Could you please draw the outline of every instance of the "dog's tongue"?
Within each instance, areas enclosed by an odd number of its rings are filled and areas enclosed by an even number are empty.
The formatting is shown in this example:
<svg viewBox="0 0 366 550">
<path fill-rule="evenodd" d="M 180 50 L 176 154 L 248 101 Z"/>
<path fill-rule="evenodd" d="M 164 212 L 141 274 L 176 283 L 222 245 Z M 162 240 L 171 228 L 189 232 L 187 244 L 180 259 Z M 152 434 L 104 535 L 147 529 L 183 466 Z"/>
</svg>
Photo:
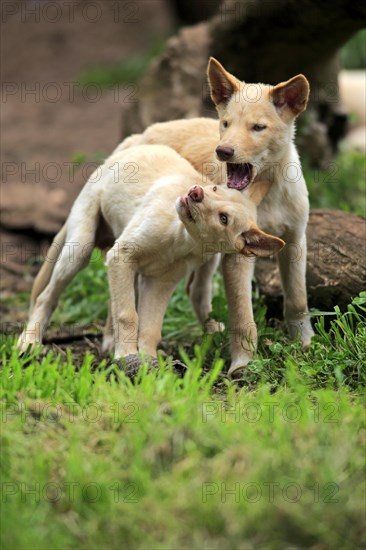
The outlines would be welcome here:
<svg viewBox="0 0 366 550">
<path fill-rule="evenodd" d="M 251 181 L 252 177 L 252 167 L 250 163 L 241 164 L 227 163 L 227 187 L 239 190 L 243 190 L 248 186 Z"/>
</svg>

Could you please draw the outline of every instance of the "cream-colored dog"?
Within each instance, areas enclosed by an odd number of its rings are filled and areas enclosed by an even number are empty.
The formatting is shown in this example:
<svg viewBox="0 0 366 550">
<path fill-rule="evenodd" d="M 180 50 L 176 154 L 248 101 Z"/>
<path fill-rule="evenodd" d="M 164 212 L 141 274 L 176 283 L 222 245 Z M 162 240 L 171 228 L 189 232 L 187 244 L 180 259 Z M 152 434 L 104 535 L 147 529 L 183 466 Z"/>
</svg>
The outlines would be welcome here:
<svg viewBox="0 0 366 550">
<path fill-rule="evenodd" d="M 308 194 L 301 168 L 299 157 L 293 142 L 296 118 L 306 107 L 309 94 L 309 83 L 303 75 L 298 75 L 286 82 L 273 86 L 261 84 L 248 84 L 241 82 L 225 70 L 219 62 L 211 58 L 208 67 L 208 80 L 211 91 L 211 96 L 219 115 L 219 122 L 206 118 L 199 118 L 153 124 L 142 134 L 132 136 L 123 141 L 117 149 L 122 150 L 141 143 L 161 143 L 172 147 L 190 162 L 202 175 L 203 184 L 209 179 L 218 184 L 226 181 L 228 186 L 240 190 L 257 185 L 257 181 L 270 180 L 273 184 L 267 196 L 260 205 L 258 211 L 258 225 L 262 229 L 283 238 L 287 245 L 278 257 L 284 295 L 284 314 L 291 338 L 300 336 L 303 346 L 307 348 L 313 333 L 308 313 L 305 274 L 306 268 L 306 232 L 309 210 Z M 253 354 L 248 349 L 247 342 L 252 341 L 252 350 L 256 345 L 257 338 L 251 303 L 251 281 L 255 264 L 228 254 L 223 259 L 223 270 L 229 307 L 232 356 L 231 373 L 248 363 Z M 195 274 L 200 284 L 199 294 L 210 296 L 210 279 L 199 272 Z"/>
<path fill-rule="evenodd" d="M 108 276 L 110 285 L 112 318 L 105 340 L 105 346 L 111 343 L 112 325 L 116 359 L 141 351 L 155 358 L 165 311 L 170 297 L 179 280 L 212 259 L 212 251 L 220 250 L 229 255 L 236 253 L 243 256 L 268 255 L 278 252 L 285 244 L 282 240 L 264 233 L 256 227 L 256 206 L 268 191 L 270 182 L 260 182 L 244 195 L 226 187 L 213 185 L 201 187 L 201 176 L 190 164 L 171 148 L 160 145 L 142 145 L 112 155 L 91 177 L 76 200 L 67 221 L 55 239 L 46 260 L 34 282 L 30 319 L 27 327 L 19 339 L 19 346 L 24 351 L 31 345 L 42 341 L 45 328 L 62 291 L 78 271 L 86 265 L 95 246 L 102 248 L 111 247 L 107 255 Z M 193 293 L 194 306 L 200 320 L 204 323 L 208 316 L 210 305 L 199 300 L 195 302 Z M 135 296 L 135 282 L 139 274 L 139 293 Z"/>
</svg>

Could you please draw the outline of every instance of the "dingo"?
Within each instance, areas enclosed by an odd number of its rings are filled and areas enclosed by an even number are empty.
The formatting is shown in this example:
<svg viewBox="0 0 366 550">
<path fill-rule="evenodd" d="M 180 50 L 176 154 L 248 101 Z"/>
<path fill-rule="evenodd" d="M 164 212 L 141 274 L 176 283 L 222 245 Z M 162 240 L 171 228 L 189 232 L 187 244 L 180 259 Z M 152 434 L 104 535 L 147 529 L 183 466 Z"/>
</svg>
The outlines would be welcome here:
<svg viewBox="0 0 366 550">
<path fill-rule="evenodd" d="M 244 196 L 236 191 L 214 185 L 201 188 L 201 175 L 184 159 L 169 147 L 156 145 L 142 145 L 112 155 L 88 181 L 77 198 L 67 220 L 55 239 L 33 286 L 30 320 L 18 343 L 23 352 L 31 345 L 41 342 L 48 320 L 56 306 L 61 292 L 71 280 L 88 262 L 94 246 L 111 247 L 107 255 L 108 276 L 110 285 L 112 318 L 106 331 L 105 346 L 114 342 L 115 357 L 120 358 L 140 351 L 154 357 L 161 334 L 161 328 L 168 301 L 178 281 L 207 262 L 213 256 L 205 254 L 205 246 L 215 244 L 228 254 L 237 253 L 247 256 L 273 254 L 282 249 L 284 243 L 281 239 L 265 234 L 256 227 L 256 207 L 268 191 L 271 183 L 261 181 Z M 193 300 L 195 309 L 202 323 L 208 318 L 210 303 Z M 136 275 L 140 275 L 138 297 L 134 296 Z"/>
<path fill-rule="evenodd" d="M 309 94 L 309 83 L 302 74 L 275 86 L 243 83 L 227 72 L 219 62 L 211 58 L 208 65 L 208 80 L 212 98 L 219 115 L 219 122 L 206 118 L 198 118 L 153 124 L 142 134 L 133 135 L 122 142 L 116 150 L 122 150 L 141 143 L 160 143 L 172 147 L 191 163 L 203 176 L 203 183 L 209 177 L 216 185 L 226 181 L 228 186 L 240 190 L 257 185 L 256 181 L 271 180 L 273 184 L 267 196 L 260 205 L 258 211 L 258 225 L 262 229 L 283 238 L 287 245 L 278 258 L 284 296 L 284 314 L 292 339 L 299 333 L 304 348 L 309 345 L 313 332 L 308 313 L 305 275 L 306 267 L 306 232 L 309 210 L 308 194 L 299 159 L 293 140 L 295 131 L 295 119 L 306 107 Z M 257 338 L 251 303 L 251 281 L 254 267 L 253 263 L 233 256 L 224 256 L 223 261 L 223 270 L 229 308 L 232 362 L 229 372 L 231 374 L 248 363 L 252 356 L 246 344 L 250 339 L 255 349 Z M 201 278 L 201 290 L 204 295 L 209 295 L 210 280 Z"/>
</svg>

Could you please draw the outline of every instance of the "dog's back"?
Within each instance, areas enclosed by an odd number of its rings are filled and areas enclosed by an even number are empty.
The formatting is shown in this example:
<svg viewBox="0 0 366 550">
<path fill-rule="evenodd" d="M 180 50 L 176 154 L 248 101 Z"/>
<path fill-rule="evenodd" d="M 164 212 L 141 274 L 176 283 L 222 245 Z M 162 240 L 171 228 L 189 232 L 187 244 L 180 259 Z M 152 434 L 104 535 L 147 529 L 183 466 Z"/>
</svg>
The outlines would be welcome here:
<svg viewBox="0 0 366 550">
<path fill-rule="evenodd" d="M 159 212 L 160 217 L 169 218 L 175 214 L 175 209 L 168 209 L 165 205 L 173 205 L 178 195 L 186 191 L 188 187 L 201 183 L 201 177 L 191 164 L 171 148 L 164 145 L 149 145 L 145 144 L 114 152 L 104 166 L 105 176 L 101 198 L 100 207 L 101 213 L 104 219 L 111 227 L 115 237 L 119 235 L 138 211 L 142 210 L 140 218 L 142 223 L 149 214 L 151 202 L 156 210 L 161 202 L 162 204 Z"/>
<path fill-rule="evenodd" d="M 113 154 L 114 155 L 132 147 L 143 144 L 161 144 L 172 148 L 178 153 L 192 164 L 196 170 L 202 174 L 201 183 L 206 184 L 212 181 L 217 184 L 225 183 L 226 179 L 226 172 L 225 165 L 217 160 L 215 153 L 215 149 L 219 139 L 219 122 L 213 119 L 201 117 L 199 118 L 185 119 L 153 124 L 149 127 L 141 134 L 136 134 L 125 139 L 115 150 Z"/>
</svg>

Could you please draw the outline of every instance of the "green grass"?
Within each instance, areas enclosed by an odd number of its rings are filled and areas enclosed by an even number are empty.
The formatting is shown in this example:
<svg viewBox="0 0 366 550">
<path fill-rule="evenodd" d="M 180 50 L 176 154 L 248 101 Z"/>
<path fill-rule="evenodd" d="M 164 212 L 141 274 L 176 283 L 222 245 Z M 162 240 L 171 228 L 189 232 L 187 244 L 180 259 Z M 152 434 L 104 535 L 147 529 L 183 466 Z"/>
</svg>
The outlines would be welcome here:
<svg viewBox="0 0 366 550">
<path fill-rule="evenodd" d="M 46 549 L 210 549 L 263 548 L 270 550 L 289 548 L 353 549 L 365 546 L 365 468 L 366 292 L 355 298 L 344 314 L 335 306 L 328 331 L 321 315 L 314 318 L 316 335 L 307 353 L 301 352 L 299 342 L 289 343 L 281 327 L 268 326 L 264 301 L 253 287 L 254 312 L 260 338 L 258 352 L 239 383 L 230 382 L 224 375 L 229 362 L 228 332 L 208 337 L 203 335 L 181 282 L 173 296 L 164 322 L 162 347 L 166 354 L 181 357 L 188 367 L 184 375 L 175 371 L 168 356 L 153 373 L 144 366 L 132 382 L 110 357 L 102 361 L 88 352 L 84 356 L 76 346 L 64 353 L 39 349 L 20 359 L 15 348 L 15 337 L 3 335 L 0 341 L 1 457 L 0 465 L 2 493 L 0 547 L 5 550 Z M 53 328 L 91 325 L 100 332 L 107 312 L 108 293 L 103 257 L 95 250 L 88 268 L 81 272 L 65 291 L 53 318 Z M 340 156 L 338 179 L 333 181 L 328 172 L 306 174 L 313 206 L 342 208 L 361 213 L 362 161 L 357 154 Z M 227 307 L 220 273 L 215 276 L 214 317 L 227 324 Z M 24 308 L 28 297 L 24 293 L 6 301 L 9 308 Z"/>
<path fill-rule="evenodd" d="M 265 309 L 259 296 L 254 296 L 256 318 L 261 336 L 260 349 L 242 384 L 231 383 L 221 374 L 228 359 L 227 334 L 203 338 L 191 311 L 182 285 L 172 299 L 164 328 L 165 348 L 176 353 L 178 344 L 188 369 L 183 378 L 174 371 L 169 360 L 160 360 L 160 368 L 150 373 L 144 366 L 133 383 L 113 362 L 99 362 L 88 353 L 76 368 L 71 350 L 65 356 L 37 349 L 30 357 L 18 358 L 13 337 L 4 338 L 1 345 L 2 453 L 2 549 L 121 548 L 160 548 L 283 548 L 288 546 L 354 549 L 364 541 L 364 477 L 365 416 L 362 391 L 365 385 L 366 333 L 366 292 L 356 299 L 343 315 L 336 308 L 330 331 L 326 332 L 321 319 L 317 326 L 317 335 L 306 355 L 300 351 L 299 344 L 289 344 L 282 333 L 265 325 Z M 95 253 L 90 265 L 66 291 L 58 312 L 58 321 L 76 323 L 102 321 L 108 298 L 101 256 Z M 220 277 L 216 276 L 215 316 L 225 321 L 227 314 Z"/>
<path fill-rule="evenodd" d="M 316 334 L 310 349 L 305 353 L 301 351 L 299 342 L 288 342 L 282 326 L 274 328 L 268 325 L 266 318 L 266 309 L 263 298 L 254 289 L 253 296 L 255 319 L 260 339 L 258 353 L 247 368 L 245 383 L 254 385 L 261 381 L 272 384 L 274 388 L 281 384 L 288 365 L 296 364 L 309 385 L 313 387 L 333 386 L 337 388 L 344 385 L 353 390 L 366 383 L 366 372 L 363 366 L 366 356 L 366 292 L 355 298 L 344 314 L 336 306 L 332 315 L 329 330 L 325 330 L 324 316 L 313 312 Z M 61 328 L 69 326 L 72 335 L 72 328 L 91 324 L 101 332 L 106 317 L 109 297 L 103 257 L 99 251 L 94 251 L 88 268 L 79 273 L 63 293 L 60 303 L 52 319 L 51 331 L 57 334 Z M 203 366 L 207 371 L 219 356 L 227 365 L 230 360 L 228 331 L 210 336 L 203 334 L 201 327 L 194 314 L 182 281 L 173 295 L 164 320 L 162 348 L 167 354 L 177 357 L 184 353 L 184 359 L 204 349 L 206 358 Z M 221 274 L 216 274 L 214 280 L 215 296 L 213 302 L 213 317 L 228 326 L 228 313 Z M 8 354 L 11 347 L 9 340 L 6 339 Z"/>
<path fill-rule="evenodd" d="M 70 356 L 66 361 L 49 355 L 41 359 L 36 354 L 31 366 L 25 367 L 14 355 L 5 363 L 3 372 L 2 469 L 3 495 L 2 548 L 120 548 L 122 539 L 125 548 L 282 548 L 289 546 L 354 549 L 361 546 L 363 538 L 364 487 L 363 478 L 365 431 L 364 408 L 360 397 L 341 385 L 336 391 L 328 387 L 311 389 L 293 359 L 287 362 L 283 379 L 275 392 L 270 384 L 263 381 L 252 391 L 227 383 L 225 397 L 213 390 L 223 363 L 217 358 L 209 375 L 202 376 L 202 356 L 197 354 L 184 378 L 179 378 L 169 367 L 150 374 L 143 370 L 135 383 L 131 383 L 123 374 L 102 365 L 92 368 L 92 358 L 87 355 L 81 368 L 76 373 Z"/>
<path fill-rule="evenodd" d="M 341 58 L 342 66 L 346 69 L 354 70 L 355 69 L 366 69 L 366 30 L 361 30 L 352 37 L 345 45 L 341 50 Z"/>
<path fill-rule="evenodd" d="M 304 162 L 304 175 L 309 190 L 310 202 L 312 208 L 328 208 L 349 211 L 364 216 L 366 215 L 366 197 L 365 188 L 366 165 L 364 154 L 355 150 L 340 153 L 329 165 L 327 169 L 311 169 Z"/>
<path fill-rule="evenodd" d="M 70 325 L 76 323 L 85 325 L 91 322 L 104 322 L 106 318 L 108 309 L 108 288 L 106 276 L 106 270 L 102 253 L 98 250 L 94 250 L 88 268 L 79 273 L 69 286 L 65 290 L 59 305 L 53 317 L 53 323 L 58 326 L 66 324 Z"/>
</svg>

